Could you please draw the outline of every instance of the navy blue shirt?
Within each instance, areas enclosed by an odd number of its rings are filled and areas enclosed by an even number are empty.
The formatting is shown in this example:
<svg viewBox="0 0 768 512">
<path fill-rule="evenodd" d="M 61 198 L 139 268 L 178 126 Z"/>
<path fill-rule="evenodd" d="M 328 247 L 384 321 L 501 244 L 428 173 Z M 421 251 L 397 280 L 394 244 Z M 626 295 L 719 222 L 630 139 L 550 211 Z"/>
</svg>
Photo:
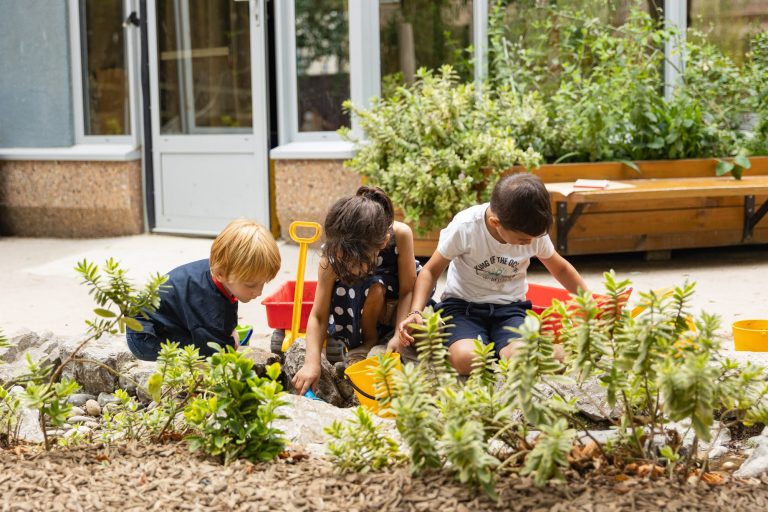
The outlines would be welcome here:
<svg viewBox="0 0 768 512">
<path fill-rule="evenodd" d="M 144 327 L 143 335 L 148 336 L 153 335 L 159 338 L 158 344 L 167 340 L 178 342 L 182 347 L 186 345 L 196 345 L 202 355 L 210 355 L 214 352 L 207 344 L 212 341 L 220 345 L 235 345 L 231 334 L 237 324 L 238 301 L 233 297 L 228 297 L 223 289 L 219 289 L 213 279 L 208 258 L 180 266 L 168 273 L 169 279 L 160 293 L 161 301 L 158 311 L 148 314 L 150 319 L 136 318 Z"/>
</svg>

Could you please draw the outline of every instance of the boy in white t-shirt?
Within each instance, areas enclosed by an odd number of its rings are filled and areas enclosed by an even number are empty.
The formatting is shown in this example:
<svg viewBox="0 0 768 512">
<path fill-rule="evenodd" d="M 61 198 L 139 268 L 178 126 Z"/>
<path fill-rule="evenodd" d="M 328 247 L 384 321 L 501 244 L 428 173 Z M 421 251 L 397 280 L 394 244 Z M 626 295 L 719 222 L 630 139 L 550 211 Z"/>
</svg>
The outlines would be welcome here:
<svg viewBox="0 0 768 512">
<path fill-rule="evenodd" d="M 537 257 L 547 269 L 565 288 L 574 293 L 579 289 L 587 289 L 585 282 L 572 265 L 556 252 L 548 233 L 553 220 L 548 192 L 540 179 L 531 173 L 518 173 L 503 177 L 493 189 L 490 203 L 474 206 L 458 213 L 447 227 L 441 231 L 437 249 L 417 278 L 411 304 L 412 313 L 398 326 L 401 344 L 407 346 L 414 342 L 407 325 L 422 322 L 420 311 L 424 308 L 441 273 L 448 267 L 447 285 L 436 310 L 443 310 L 443 316 L 452 316 L 448 340 L 449 361 L 460 374 L 469 375 L 473 358 L 474 342 L 478 337 L 486 344 L 493 342 L 498 357 L 510 358 L 516 343 L 509 341 L 518 336 L 504 327 L 520 327 L 531 304 L 526 298 L 527 286 L 526 273 L 531 257 Z"/>
</svg>

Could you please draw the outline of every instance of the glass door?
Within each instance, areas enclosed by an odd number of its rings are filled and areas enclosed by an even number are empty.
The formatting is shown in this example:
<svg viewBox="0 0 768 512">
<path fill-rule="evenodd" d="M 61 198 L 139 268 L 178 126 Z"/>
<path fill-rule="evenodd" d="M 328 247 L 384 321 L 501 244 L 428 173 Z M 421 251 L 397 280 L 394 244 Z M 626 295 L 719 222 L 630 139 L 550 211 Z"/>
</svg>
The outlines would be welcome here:
<svg viewBox="0 0 768 512">
<path fill-rule="evenodd" d="M 264 58 L 264 29 L 261 23 L 264 0 L 229 0 L 209 1 L 185 0 L 157 0 L 149 2 L 150 80 L 156 222 L 155 231 L 180 233 L 215 234 L 234 218 L 249 217 L 269 226 L 266 85 Z"/>
</svg>

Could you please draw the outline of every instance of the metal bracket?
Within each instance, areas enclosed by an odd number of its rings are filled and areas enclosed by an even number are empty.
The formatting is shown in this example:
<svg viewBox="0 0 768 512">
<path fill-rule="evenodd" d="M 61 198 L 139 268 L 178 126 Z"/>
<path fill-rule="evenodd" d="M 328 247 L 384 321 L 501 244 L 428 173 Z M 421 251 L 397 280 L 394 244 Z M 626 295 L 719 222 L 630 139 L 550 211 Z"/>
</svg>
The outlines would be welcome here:
<svg viewBox="0 0 768 512">
<path fill-rule="evenodd" d="M 576 205 L 572 213 L 569 215 L 566 201 L 557 201 L 557 248 L 559 252 L 566 253 L 568 246 L 568 234 L 578 218 L 580 216 L 587 204 L 585 203 L 580 203 Z"/>
<path fill-rule="evenodd" d="M 742 242 L 748 242 L 752 237 L 755 226 L 757 225 L 768 212 L 768 198 L 756 212 L 755 209 L 755 195 L 749 195 L 745 196 L 744 211 L 744 222 Z"/>
</svg>

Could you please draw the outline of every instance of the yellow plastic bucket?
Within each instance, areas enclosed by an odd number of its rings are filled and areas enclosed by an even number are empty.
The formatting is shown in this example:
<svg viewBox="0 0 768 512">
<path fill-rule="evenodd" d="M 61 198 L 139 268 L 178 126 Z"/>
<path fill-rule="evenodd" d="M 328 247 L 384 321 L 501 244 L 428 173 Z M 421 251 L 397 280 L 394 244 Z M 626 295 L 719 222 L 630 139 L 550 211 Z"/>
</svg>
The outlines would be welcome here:
<svg viewBox="0 0 768 512">
<path fill-rule="evenodd" d="M 376 414 L 379 414 L 379 402 L 375 395 L 375 373 L 379 366 L 378 356 L 373 356 L 351 365 L 345 369 L 345 373 L 351 383 L 357 397 L 361 405 Z M 395 367 L 398 372 L 402 369 L 399 353 L 388 353 L 384 356 L 397 359 Z M 389 381 L 390 387 L 394 384 Z"/>
<path fill-rule="evenodd" d="M 734 322 L 732 326 L 735 350 L 740 351 L 763 352 L 768 351 L 768 320 L 742 320 Z"/>
</svg>

